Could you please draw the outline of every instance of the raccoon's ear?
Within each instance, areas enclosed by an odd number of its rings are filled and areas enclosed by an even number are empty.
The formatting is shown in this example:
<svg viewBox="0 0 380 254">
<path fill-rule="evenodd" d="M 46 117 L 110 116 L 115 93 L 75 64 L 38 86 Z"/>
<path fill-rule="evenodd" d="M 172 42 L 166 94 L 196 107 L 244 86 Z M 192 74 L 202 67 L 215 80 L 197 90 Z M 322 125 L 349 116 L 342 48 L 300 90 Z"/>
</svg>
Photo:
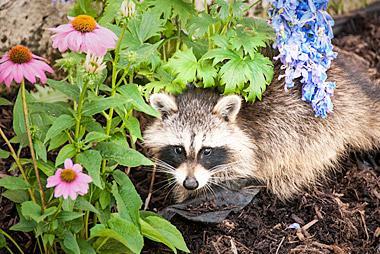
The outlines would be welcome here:
<svg viewBox="0 0 380 254">
<path fill-rule="evenodd" d="M 178 111 L 178 108 L 174 97 L 170 95 L 162 93 L 157 93 L 159 94 L 152 94 L 150 97 L 150 102 L 151 106 L 161 113 L 161 118 L 164 119 L 170 114 L 174 112 Z"/>
<path fill-rule="evenodd" d="M 241 106 L 241 97 L 237 95 L 228 95 L 230 96 L 225 96 L 220 98 L 217 103 L 214 107 L 212 112 L 221 115 L 225 120 L 233 122 L 236 118 L 238 113 L 239 113 Z"/>
</svg>

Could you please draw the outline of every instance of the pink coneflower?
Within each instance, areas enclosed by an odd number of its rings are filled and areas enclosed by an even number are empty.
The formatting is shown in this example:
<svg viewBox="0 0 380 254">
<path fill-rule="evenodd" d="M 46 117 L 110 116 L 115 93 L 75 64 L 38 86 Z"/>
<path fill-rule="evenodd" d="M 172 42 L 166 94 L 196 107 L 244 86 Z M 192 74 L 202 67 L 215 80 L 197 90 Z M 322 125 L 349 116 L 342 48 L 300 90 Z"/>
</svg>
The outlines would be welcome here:
<svg viewBox="0 0 380 254">
<path fill-rule="evenodd" d="M 0 60 L 0 83 L 4 82 L 8 88 L 14 79 L 19 84 L 25 78 L 32 83 L 36 83 L 36 77 L 40 79 L 41 83 L 46 83 L 47 79 L 45 72 L 54 73 L 53 69 L 47 64 L 43 61 L 47 61 L 45 59 L 36 55 L 32 54 L 30 50 L 26 47 L 18 45 L 10 49 Z"/>
<path fill-rule="evenodd" d="M 92 180 L 92 178 L 86 174 L 82 173 L 82 166 L 79 164 L 73 164 L 72 159 L 66 159 L 64 163 L 64 169 L 59 168 L 56 172 L 55 175 L 51 176 L 47 179 L 47 188 L 55 187 L 54 194 L 55 198 L 62 196 L 65 200 L 70 196 L 71 199 L 74 200 L 76 199 L 78 194 L 80 195 L 84 195 L 88 192 L 89 184 Z"/>
<path fill-rule="evenodd" d="M 68 49 L 77 52 L 82 52 L 91 53 L 97 56 L 104 56 L 108 49 L 114 49 L 116 45 L 117 37 L 112 31 L 106 28 L 102 27 L 98 25 L 93 17 L 86 15 L 80 15 L 74 18 L 69 17 L 70 23 L 61 25 L 55 28 L 49 29 L 56 34 L 51 37 L 53 41 L 53 47 L 58 48 L 60 52 L 64 52 Z"/>
</svg>

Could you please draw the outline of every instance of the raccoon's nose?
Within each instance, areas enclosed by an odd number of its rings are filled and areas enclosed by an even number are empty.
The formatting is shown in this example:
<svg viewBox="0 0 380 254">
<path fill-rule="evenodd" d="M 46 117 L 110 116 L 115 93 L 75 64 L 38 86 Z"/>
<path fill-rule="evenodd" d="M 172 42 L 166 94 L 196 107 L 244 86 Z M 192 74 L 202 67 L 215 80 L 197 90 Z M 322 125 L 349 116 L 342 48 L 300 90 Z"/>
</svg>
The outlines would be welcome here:
<svg viewBox="0 0 380 254">
<path fill-rule="evenodd" d="M 184 179 L 183 185 L 186 189 L 191 190 L 195 190 L 199 185 L 199 184 L 195 177 L 186 177 L 185 181 Z"/>
</svg>

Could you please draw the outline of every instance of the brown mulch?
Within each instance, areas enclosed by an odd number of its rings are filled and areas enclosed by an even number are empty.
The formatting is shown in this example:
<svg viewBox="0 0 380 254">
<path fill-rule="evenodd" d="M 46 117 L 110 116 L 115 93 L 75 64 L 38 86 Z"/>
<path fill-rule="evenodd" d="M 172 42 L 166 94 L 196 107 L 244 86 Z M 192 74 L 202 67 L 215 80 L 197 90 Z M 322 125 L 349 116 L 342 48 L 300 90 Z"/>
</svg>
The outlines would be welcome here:
<svg viewBox="0 0 380 254">
<path fill-rule="evenodd" d="M 238 213 L 230 215 L 222 224 L 205 224 L 192 222 L 176 217 L 172 221 L 183 234 L 192 253 L 266 253 L 333 253 L 337 254 L 352 253 L 366 253 L 371 254 L 380 253 L 380 167 L 380 157 L 378 152 L 373 154 L 354 154 L 348 159 L 342 163 L 341 169 L 331 176 L 328 182 L 307 193 L 304 193 L 292 201 L 284 203 L 271 194 L 263 190 L 255 197 L 255 201 Z M 366 59 L 371 69 L 370 76 L 375 80 L 380 80 L 380 18 L 378 14 L 365 17 L 358 17 L 352 20 L 344 31 L 340 33 L 333 42 L 340 47 L 356 53 Z M 0 228 L 6 230 L 17 221 L 16 209 L 12 203 L 0 196 Z M 134 170 L 131 176 L 143 198 L 147 197 L 150 181 L 150 173 L 140 170 Z M 163 190 L 156 190 L 163 184 L 156 184 L 154 188 L 152 199 L 149 206 L 150 210 L 160 210 L 170 201 Z M 0 107 L 0 125 L 7 131 L 7 135 L 11 136 L 12 107 Z M 166 248 L 160 245 L 148 241 L 143 253 L 171 253 Z M 30 234 L 10 232 L 19 243 L 30 246 L 33 240 Z M 10 160 L 0 160 L 0 173 L 4 173 L 10 164 Z M 296 222 L 301 227 L 295 230 L 288 227 Z M 8 96 L 12 101 L 15 96 L 14 90 Z M 157 175 L 156 182 L 164 180 L 163 176 Z M 0 139 L 0 149 L 6 149 L 4 143 Z M 7 95 L 4 91 L 1 96 Z"/>
</svg>

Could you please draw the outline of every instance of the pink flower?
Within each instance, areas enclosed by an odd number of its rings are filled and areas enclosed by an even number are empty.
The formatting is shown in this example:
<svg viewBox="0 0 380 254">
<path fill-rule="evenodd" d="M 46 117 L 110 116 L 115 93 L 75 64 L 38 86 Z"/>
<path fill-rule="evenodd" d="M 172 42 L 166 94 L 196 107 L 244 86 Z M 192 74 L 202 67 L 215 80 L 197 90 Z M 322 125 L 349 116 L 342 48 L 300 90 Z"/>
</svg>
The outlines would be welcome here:
<svg viewBox="0 0 380 254">
<path fill-rule="evenodd" d="M 55 187 L 54 194 L 56 198 L 61 196 L 65 199 L 67 199 L 69 195 L 71 199 L 74 200 L 76 199 L 78 194 L 81 195 L 85 195 L 88 191 L 89 183 L 93 181 L 91 177 L 81 172 L 82 170 L 82 166 L 78 164 L 73 164 L 72 159 L 66 159 L 64 163 L 64 169 L 59 168 L 56 172 L 55 175 L 51 176 L 47 179 L 47 188 Z"/>
<path fill-rule="evenodd" d="M 102 27 L 98 25 L 93 17 L 86 15 L 80 15 L 74 18 L 69 17 L 70 23 L 61 25 L 55 28 L 49 29 L 56 34 L 51 37 L 53 41 L 53 47 L 58 48 L 60 52 L 64 52 L 68 49 L 77 52 L 82 52 L 91 53 L 97 56 L 104 56 L 108 49 L 114 49 L 116 45 L 117 37 L 112 31 L 106 28 Z"/>
<path fill-rule="evenodd" d="M 45 59 L 36 55 L 32 54 L 30 50 L 26 47 L 18 45 L 10 49 L 0 60 L 0 84 L 4 82 L 8 88 L 14 79 L 19 84 L 25 78 L 32 83 L 36 83 L 36 77 L 40 79 L 41 83 L 46 83 L 47 78 L 44 72 L 54 73 L 53 69 L 47 64 Z"/>
</svg>

